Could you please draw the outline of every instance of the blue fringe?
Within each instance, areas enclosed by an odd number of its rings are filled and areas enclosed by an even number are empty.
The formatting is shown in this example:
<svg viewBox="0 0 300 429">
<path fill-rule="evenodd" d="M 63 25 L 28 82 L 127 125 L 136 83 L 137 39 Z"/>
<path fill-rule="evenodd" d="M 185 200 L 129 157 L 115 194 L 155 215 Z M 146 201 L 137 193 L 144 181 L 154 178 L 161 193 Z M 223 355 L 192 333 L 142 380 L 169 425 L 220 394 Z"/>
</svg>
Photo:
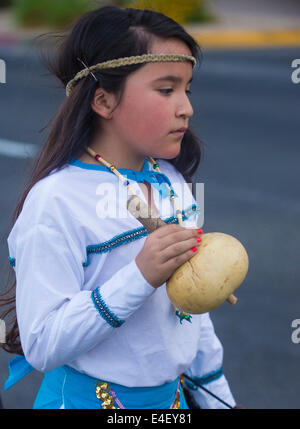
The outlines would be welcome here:
<svg viewBox="0 0 300 429">
<path fill-rule="evenodd" d="M 83 267 L 87 267 L 90 263 L 90 254 L 100 254 L 112 251 L 112 250 L 121 245 L 126 244 L 146 236 L 150 234 L 145 227 L 141 227 L 131 230 L 127 231 L 114 237 L 111 239 L 102 243 L 87 246 L 86 251 L 87 254 L 86 261 L 82 263 Z M 197 205 L 193 204 L 185 210 L 181 211 L 183 220 L 186 220 L 193 215 L 202 212 Z M 171 224 L 175 223 L 178 224 L 178 220 L 176 216 L 171 216 L 163 221 L 167 224 Z"/>
<path fill-rule="evenodd" d="M 101 296 L 99 289 L 99 287 L 96 288 L 96 289 L 92 291 L 91 297 L 94 304 L 99 313 L 105 320 L 108 323 L 113 327 L 116 328 L 120 327 L 124 322 L 124 320 L 121 320 L 109 309 L 104 301 Z"/>
</svg>

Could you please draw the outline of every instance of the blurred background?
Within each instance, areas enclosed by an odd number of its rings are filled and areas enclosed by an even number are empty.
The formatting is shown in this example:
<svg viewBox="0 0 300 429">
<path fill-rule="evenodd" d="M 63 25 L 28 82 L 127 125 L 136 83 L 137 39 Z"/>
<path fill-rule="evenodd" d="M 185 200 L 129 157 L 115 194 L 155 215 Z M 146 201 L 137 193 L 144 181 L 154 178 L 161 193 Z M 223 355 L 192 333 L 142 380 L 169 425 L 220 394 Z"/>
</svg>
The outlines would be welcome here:
<svg viewBox="0 0 300 429">
<path fill-rule="evenodd" d="M 292 342 L 292 321 L 300 318 L 300 182 L 299 177 L 300 155 L 299 149 L 300 75 L 292 65 L 293 60 L 300 59 L 300 2 L 295 0 L 191 0 L 183 2 L 178 0 L 127 1 L 49 0 L 0 0 L 0 111 L 0 203 L 1 207 L 0 228 L 0 290 L 4 287 L 8 254 L 6 239 L 10 229 L 9 220 L 25 182 L 34 155 L 45 139 L 46 131 L 41 132 L 55 113 L 66 94 L 43 66 L 39 58 L 39 47 L 36 37 L 43 33 L 68 26 L 85 11 L 107 4 L 113 4 L 123 7 L 153 8 L 166 14 L 179 22 L 195 37 L 202 47 L 203 59 L 201 66 L 195 67 L 191 99 L 194 109 L 191 127 L 204 143 L 204 155 L 193 181 L 205 184 L 204 232 L 220 231 L 233 235 L 243 243 L 249 253 L 250 267 L 245 282 L 236 292 L 239 302 L 233 307 L 226 303 L 211 313 L 216 332 L 224 345 L 224 370 L 236 400 L 248 408 L 258 409 L 299 408 L 300 379 L 298 375 L 300 344 Z M 8 361 L 14 357 L 0 349 L 0 395 L 3 407 L 12 409 L 31 408 L 43 375 L 34 371 L 8 391 L 3 393 L 3 384 L 8 375 Z"/>
</svg>

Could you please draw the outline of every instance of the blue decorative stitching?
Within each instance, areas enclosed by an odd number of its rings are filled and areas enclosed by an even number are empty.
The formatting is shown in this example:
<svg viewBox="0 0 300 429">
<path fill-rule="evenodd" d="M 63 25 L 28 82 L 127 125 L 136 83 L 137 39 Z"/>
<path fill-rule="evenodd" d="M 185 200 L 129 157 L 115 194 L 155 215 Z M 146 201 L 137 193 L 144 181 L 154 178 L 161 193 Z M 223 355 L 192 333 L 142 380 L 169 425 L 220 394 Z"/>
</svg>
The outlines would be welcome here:
<svg viewBox="0 0 300 429">
<path fill-rule="evenodd" d="M 187 209 L 182 211 L 183 219 L 184 220 L 185 220 L 192 216 L 192 215 L 201 213 L 201 209 L 196 205 L 194 204 L 190 206 Z"/>
<path fill-rule="evenodd" d="M 222 365 L 220 368 L 202 377 L 193 377 L 193 380 L 198 383 L 202 385 L 208 384 L 218 379 L 222 376 L 224 375 Z M 185 379 L 185 384 L 186 382 L 187 386 L 193 390 L 197 390 L 197 385 L 192 383 L 190 380 Z"/>
<path fill-rule="evenodd" d="M 202 377 L 198 378 L 196 376 L 195 380 L 202 384 L 207 384 L 220 378 L 223 374 L 223 369 L 221 366 L 219 369 L 208 374 Z"/>
<path fill-rule="evenodd" d="M 143 227 L 141 227 L 124 233 L 116 236 L 109 240 L 100 244 L 90 245 L 86 247 L 87 257 L 86 262 L 81 263 L 85 267 L 89 265 L 90 261 L 90 254 L 97 253 L 104 253 L 108 252 L 122 244 L 128 243 L 136 239 L 136 238 L 140 238 L 149 234 L 147 230 Z"/>
<path fill-rule="evenodd" d="M 11 257 L 8 257 L 9 263 L 12 267 L 15 267 L 16 259 Z"/>
<path fill-rule="evenodd" d="M 146 228 L 140 227 L 123 233 L 113 237 L 113 238 L 100 244 L 88 245 L 86 249 L 87 256 L 86 261 L 82 263 L 83 267 L 87 267 L 90 263 L 90 255 L 97 253 L 104 253 L 109 252 L 115 248 L 123 244 L 129 243 L 145 236 L 150 235 Z M 197 205 L 193 204 L 185 210 L 181 211 L 184 220 L 188 219 L 189 217 L 193 215 L 201 212 Z M 178 223 L 178 219 L 174 216 L 171 216 L 163 221 L 168 224 Z"/>
<path fill-rule="evenodd" d="M 111 311 L 109 309 L 102 298 L 98 286 L 94 291 L 93 289 L 91 296 L 94 304 L 99 313 L 105 320 L 108 323 L 113 327 L 116 328 L 121 326 L 124 322 L 124 320 L 121 320 Z"/>
</svg>

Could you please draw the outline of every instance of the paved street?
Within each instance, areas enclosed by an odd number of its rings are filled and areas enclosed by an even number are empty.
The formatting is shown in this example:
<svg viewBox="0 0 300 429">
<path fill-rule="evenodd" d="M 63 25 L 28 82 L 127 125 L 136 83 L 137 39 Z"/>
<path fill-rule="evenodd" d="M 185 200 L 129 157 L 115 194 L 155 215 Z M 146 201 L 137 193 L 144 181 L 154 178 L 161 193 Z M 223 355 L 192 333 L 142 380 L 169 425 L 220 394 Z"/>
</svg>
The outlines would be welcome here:
<svg viewBox="0 0 300 429">
<path fill-rule="evenodd" d="M 204 156 L 195 180 L 205 184 L 205 211 L 204 232 L 219 231 L 234 235 L 244 244 L 249 254 L 250 268 L 245 283 L 235 292 L 239 302 L 233 307 L 225 303 L 211 314 L 216 331 L 224 346 L 224 371 L 231 385 L 234 397 L 248 408 L 299 408 L 300 380 L 298 376 L 300 345 L 291 342 L 291 322 L 300 317 L 300 266 L 299 262 L 300 246 L 299 122 L 300 102 L 300 84 L 291 82 L 292 60 L 300 57 L 300 48 L 204 51 L 203 65 L 195 71 L 191 98 L 195 111 L 191 126 L 204 143 Z M 0 57 L 7 63 L 7 83 L 0 86 L 0 139 L 41 145 L 46 133 L 39 133 L 55 112 L 64 96 L 56 81 L 48 77 L 29 47 L 26 52 L 0 49 Z M 6 232 L 8 220 L 22 186 L 25 171 L 31 160 L 0 155 L 1 195 L 1 212 L 0 225 L 1 233 L 0 260 L 5 264 L 7 259 Z M 39 373 L 32 373 L 7 392 L 3 393 L 3 383 L 7 376 L 7 362 L 12 357 L 0 350 L 0 393 L 5 408 L 31 408 L 41 377 Z"/>
</svg>

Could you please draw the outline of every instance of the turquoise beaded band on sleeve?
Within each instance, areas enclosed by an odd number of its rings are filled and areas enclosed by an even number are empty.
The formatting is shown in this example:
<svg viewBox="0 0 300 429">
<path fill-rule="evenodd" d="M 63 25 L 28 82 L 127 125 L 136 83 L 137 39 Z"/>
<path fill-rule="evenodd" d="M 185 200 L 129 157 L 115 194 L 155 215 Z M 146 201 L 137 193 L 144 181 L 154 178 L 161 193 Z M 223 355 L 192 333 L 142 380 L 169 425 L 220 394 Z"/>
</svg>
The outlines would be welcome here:
<svg viewBox="0 0 300 429">
<path fill-rule="evenodd" d="M 121 320 L 109 309 L 101 296 L 100 291 L 98 286 L 96 289 L 92 291 L 91 297 L 94 304 L 97 310 L 107 323 L 109 323 L 112 327 L 117 328 L 121 326 L 124 322 L 124 320 Z"/>
</svg>

